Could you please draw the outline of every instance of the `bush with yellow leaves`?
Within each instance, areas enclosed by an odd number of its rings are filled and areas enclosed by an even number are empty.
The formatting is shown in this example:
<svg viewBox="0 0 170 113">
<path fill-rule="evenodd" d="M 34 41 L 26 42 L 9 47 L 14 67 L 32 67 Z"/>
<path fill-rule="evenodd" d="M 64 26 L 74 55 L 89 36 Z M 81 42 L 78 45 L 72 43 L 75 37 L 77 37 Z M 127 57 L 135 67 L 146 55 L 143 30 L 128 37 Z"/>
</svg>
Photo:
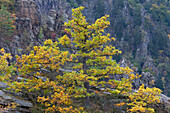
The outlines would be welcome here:
<svg viewBox="0 0 170 113">
<path fill-rule="evenodd" d="M 133 112 L 137 112 L 150 113 L 155 113 L 154 109 L 152 108 L 147 107 L 148 105 L 153 104 L 160 103 L 160 98 L 159 96 L 162 91 L 160 89 L 153 87 L 155 88 L 148 88 L 148 86 L 145 90 L 144 85 L 143 83 L 138 90 L 138 91 L 129 95 L 129 98 L 131 102 L 127 104 L 132 107 L 127 111 Z"/>
</svg>

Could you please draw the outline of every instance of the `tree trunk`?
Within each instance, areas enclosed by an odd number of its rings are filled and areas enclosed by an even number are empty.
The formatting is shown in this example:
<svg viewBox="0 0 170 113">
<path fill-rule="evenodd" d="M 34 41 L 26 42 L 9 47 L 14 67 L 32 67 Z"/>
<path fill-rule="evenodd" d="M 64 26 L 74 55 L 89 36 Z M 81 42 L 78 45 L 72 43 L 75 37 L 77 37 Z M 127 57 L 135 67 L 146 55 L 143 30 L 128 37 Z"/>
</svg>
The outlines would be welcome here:
<svg viewBox="0 0 170 113">
<path fill-rule="evenodd" d="M 85 105 L 87 107 L 91 106 L 90 105 L 90 100 L 89 96 L 86 96 Z M 89 82 L 87 80 L 84 84 L 85 88 L 87 89 L 87 93 L 89 93 L 90 85 L 89 87 Z"/>
<path fill-rule="evenodd" d="M 86 58 L 83 58 L 83 70 L 85 75 L 87 73 L 86 69 L 87 70 Z M 91 106 L 90 105 L 90 100 L 89 96 L 86 96 L 85 105 L 87 107 Z M 90 82 L 86 81 L 85 80 L 84 85 L 87 90 L 87 93 L 89 93 L 90 85 L 89 87 L 89 83 Z"/>
<path fill-rule="evenodd" d="M 0 33 L 0 50 L 1 48 L 1 31 Z"/>
</svg>

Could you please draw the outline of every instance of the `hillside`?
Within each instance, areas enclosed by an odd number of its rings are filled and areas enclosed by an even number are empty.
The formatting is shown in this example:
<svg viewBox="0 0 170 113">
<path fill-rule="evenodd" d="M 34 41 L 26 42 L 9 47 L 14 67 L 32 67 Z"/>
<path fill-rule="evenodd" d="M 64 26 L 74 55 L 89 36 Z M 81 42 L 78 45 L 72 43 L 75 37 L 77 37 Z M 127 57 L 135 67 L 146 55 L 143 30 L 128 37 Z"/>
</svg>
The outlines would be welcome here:
<svg viewBox="0 0 170 113">
<path fill-rule="evenodd" d="M 14 13 L 12 23 L 7 22 L 7 26 L 3 27 L 4 22 L 0 20 L 0 48 L 4 48 L 7 53 L 11 53 L 12 59 L 7 59 L 9 66 L 17 62 L 21 63 L 16 56 L 17 55 L 22 58 L 24 53 L 25 54 L 32 58 L 30 52 L 36 47 L 43 46 L 45 40 L 50 39 L 54 42 L 56 41 L 60 41 L 62 36 L 66 35 L 70 38 L 72 38 L 72 34 L 67 31 L 67 27 L 63 24 L 72 19 L 72 8 L 77 8 L 80 6 L 84 6 L 83 14 L 86 17 L 88 24 L 92 24 L 98 19 L 106 15 L 110 15 L 107 20 L 110 21 L 110 25 L 104 30 L 103 34 L 108 33 L 116 40 L 107 41 L 106 45 L 113 46 L 121 51 L 120 54 L 110 54 L 112 61 L 107 61 L 110 62 L 116 60 L 120 67 L 128 67 L 133 70 L 134 75 L 141 74 L 141 77 L 133 80 L 132 87 L 135 92 L 143 83 L 147 87 L 151 88 L 156 87 L 161 89 L 163 94 L 170 97 L 170 70 L 170 6 L 170 0 L 1 0 L 0 5 L 1 9 L 2 4 L 6 6 L 9 13 Z M 64 76 L 64 72 L 79 71 L 79 69 L 72 69 L 77 63 L 68 63 L 70 59 L 64 59 L 60 62 L 68 62 L 65 64 L 57 64 L 59 67 L 51 63 L 48 67 L 52 66 L 52 69 L 56 68 L 57 71 L 50 80 L 54 80 L 58 73 Z M 61 43 L 57 45 L 60 49 L 56 51 L 69 51 L 68 56 L 71 54 L 78 54 L 79 48 L 71 51 L 72 47 L 68 48 L 61 44 Z M 38 73 L 37 71 L 29 73 L 25 72 L 19 70 L 14 72 L 15 68 L 11 73 L 14 75 L 13 80 L 19 76 L 26 78 L 24 74 L 33 74 Z M 120 81 L 124 78 L 127 78 L 127 74 L 114 74 L 113 78 Z M 109 104 L 102 100 L 108 96 L 100 95 L 95 97 L 93 101 L 97 98 L 105 103 L 102 109 L 108 109 L 105 105 Z M 94 69 L 106 69 L 106 67 L 95 66 L 93 65 L 87 68 Z M 46 70 L 41 70 L 41 73 L 46 73 L 42 76 L 49 77 Z M 61 59 L 66 57 L 60 57 L 66 53 L 58 52 L 62 55 L 58 57 Z M 93 107 L 99 108 L 100 104 L 93 105 Z M 85 65 L 83 65 L 83 68 L 86 73 Z M 51 71 L 51 68 L 44 68 L 50 71 Z M 109 102 L 114 98 L 111 99 L 108 95 Z M 164 109 L 161 104 L 159 108 Z M 30 79 L 30 76 L 27 76 L 26 79 Z M 9 24 L 14 24 L 14 26 L 9 26 Z M 29 102 L 27 108 L 31 106 Z M 104 79 L 100 77 L 99 81 Z M 123 96 L 121 99 L 127 98 Z M 75 99 L 74 103 L 78 103 Z M 30 62 L 25 61 L 26 64 Z M 104 48 L 106 46 L 102 44 Z M 79 61 L 82 61 L 81 57 Z M 30 98 L 26 99 L 30 101 Z M 80 99 L 79 101 L 85 101 Z M 76 104 L 72 106 L 78 106 Z M 58 68 L 61 66 L 61 69 Z M 94 61 L 98 65 L 96 61 Z"/>
<path fill-rule="evenodd" d="M 133 65 L 133 67 L 137 67 L 140 75 L 143 72 L 150 72 L 155 81 L 155 85 L 163 90 L 166 95 L 170 95 L 168 93 L 169 86 L 168 82 L 170 76 L 169 67 L 170 62 L 169 55 L 170 41 L 168 35 L 170 32 L 170 24 L 169 1 L 158 1 L 142 0 L 138 1 L 132 0 L 111 0 L 107 1 L 101 0 L 88 0 L 84 1 L 78 0 L 66 0 L 68 1 L 60 0 L 55 1 L 51 0 L 34 0 L 35 2 L 27 0 L 29 1 L 20 1 L 16 2 L 16 13 L 18 17 L 17 22 L 17 35 L 15 38 L 19 40 L 17 49 L 24 49 L 25 52 L 28 51 L 31 46 L 41 44 L 44 39 L 55 38 L 62 36 L 64 34 L 63 29 L 63 23 L 71 18 L 71 8 L 81 6 L 86 6 L 84 13 L 90 23 L 94 22 L 98 18 L 106 14 L 110 15 L 109 20 L 111 24 L 107 29 L 106 32 L 108 32 L 115 37 L 116 41 L 114 42 L 110 42 L 110 44 L 115 45 L 118 49 L 122 51 L 122 54 L 113 58 L 118 61 L 123 58 L 130 60 Z M 16 50 L 12 50 L 14 54 L 18 54 Z M 163 77 L 165 81 L 165 85 L 161 80 Z M 20 45 L 25 45 L 21 47 Z"/>
</svg>

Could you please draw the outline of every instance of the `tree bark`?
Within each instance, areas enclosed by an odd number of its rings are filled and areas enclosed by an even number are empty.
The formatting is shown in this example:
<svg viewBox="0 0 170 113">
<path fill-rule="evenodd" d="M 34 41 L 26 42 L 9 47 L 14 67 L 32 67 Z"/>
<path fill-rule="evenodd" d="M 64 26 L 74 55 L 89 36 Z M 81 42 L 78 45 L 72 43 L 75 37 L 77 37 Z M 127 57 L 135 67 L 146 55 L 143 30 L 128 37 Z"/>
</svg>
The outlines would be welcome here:
<svg viewBox="0 0 170 113">
<path fill-rule="evenodd" d="M 87 74 L 87 70 L 86 72 L 87 69 L 87 67 L 86 60 L 87 60 L 85 56 L 83 59 L 83 68 L 84 74 Z M 85 105 L 87 107 L 91 106 L 90 105 L 90 100 L 89 96 L 86 96 Z M 87 90 L 87 93 L 89 93 L 90 85 L 89 87 L 89 82 L 85 80 L 84 85 Z"/>
<path fill-rule="evenodd" d="M 0 33 L 0 50 L 1 48 L 1 31 Z"/>
</svg>

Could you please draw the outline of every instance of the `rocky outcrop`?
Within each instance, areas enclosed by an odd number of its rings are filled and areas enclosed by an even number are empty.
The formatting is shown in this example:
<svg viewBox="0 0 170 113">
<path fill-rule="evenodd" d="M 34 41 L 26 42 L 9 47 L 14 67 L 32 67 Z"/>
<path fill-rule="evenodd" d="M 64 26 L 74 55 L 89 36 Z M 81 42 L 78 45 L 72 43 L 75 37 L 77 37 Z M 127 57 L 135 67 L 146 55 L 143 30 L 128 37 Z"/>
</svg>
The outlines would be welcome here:
<svg viewBox="0 0 170 113">
<path fill-rule="evenodd" d="M 7 84 L 2 82 L 0 82 L 0 106 L 1 106 L 0 108 L 0 112 L 3 113 L 30 113 L 31 111 L 32 106 L 33 108 L 33 104 L 25 99 L 22 99 L 22 93 L 18 92 L 18 93 L 7 91 L 9 90 L 4 90 L 7 88 Z M 19 82 L 19 79 L 18 80 Z"/>
<path fill-rule="evenodd" d="M 48 15 L 51 10 L 62 10 L 66 13 L 68 14 L 70 12 L 71 15 L 71 9 L 70 11 L 71 7 L 67 1 L 65 0 L 32 0 L 36 2 L 39 7 L 39 8 L 41 12 L 41 14 L 45 14 Z"/>
<path fill-rule="evenodd" d="M 140 79 L 140 81 L 139 85 L 144 84 L 145 84 L 146 87 L 153 87 L 155 84 L 156 78 L 149 72 L 142 72 L 142 74 L 140 75 L 142 75 Z"/>
<path fill-rule="evenodd" d="M 30 109 L 31 108 L 33 107 L 33 104 L 28 101 L 22 100 L 18 98 L 15 96 L 15 97 L 8 94 L 1 90 L 0 91 L 0 105 L 2 108 L 0 110 L 1 113 L 29 113 L 31 112 Z M 15 105 L 17 107 L 12 108 L 14 107 L 11 105 Z M 6 107 L 7 107 L 7 109 L 3 109 Z"/>
<path fill-rule="evenodd" d="M 149 72 L 142 72 L 141 75 L 143 75 L 139 78 L 135 79 L 133 85 L 133 89 L 138 89 L 140 85 L 144 84 L 146 88 L 147 87 L 152 87 L 156 84 L 154 84 L 156 80 L 155 76 Z M 132 69 L 134 74 L 140 74 L 138 73 L 138 69 L 139 68 L 135 67 L 134 66 L 130 61 L 125 58 L 122 58 L 119 63 L 121 67 L 127 67 L 127 66 L 131 68 Z M 126 75 L 121 76 L 123 77 L 126 78 Z M 120 78 L 120 75 L 118 75 L 119 76 Z"/>
<path fill-rule="evenodd" d="M 17 21 L 16 25 L 18 26 L 16 26 L 18 34 L 18 36 L 24 35 L 29 37 L 28 38 L 32 38 L 31 41 L 36 40 L 37 40 L 39 32 L 41 21 L 41 16 L 39 11 L 38 6 L 34 1 L 30 0 L 18 0 L 16 4 L 17 10 L 16 8 L 17 12 L 16 17 L 17 15 L 16 23 Z M 31 37 L 31 35 L 35 35 L 33 36 Z"/>
<path fill-rule="evenodd" d="M 165 103 L 167 106 L 168 107 L 169 106 L 170 108 L 170 98 L 165 95 L 161 94 L 160 97 L 161 97 L 161 101 Z"/>
<path fill-rule="evenodd" d="M 41 21 L 41 14 L 40 16 L 38 5 L 36 4 L 37 3 L 31 0 L 18 0 L 16 4 L 17 4 L 16 7 L 17 7 L 16 11 L 17 9 L 17 14 L 16 14 L 18 18 L 29 18 L 29 19 L 31 22 L 30 28 L 32 28 L 31 24 L 32 25 L 37 25 L 35 24 L 39 25 Z"/>
<path fill-rule="evenodd" d="M 41 16 L 38 7 L 38 6 L 34 1 L 30 0 L 16 0 L 16 28 L 15 35 L 14 35 L 12 40 L 11 40 L 9 45 L 3 45 L 3 46 L 7 51 L 8 52 L 12 53 L 12 56 L 19 55 L 23 53 L 25 51 L 22 51 L 28 48 L 26 47 L 32 47 L 30 46 L 41 44 L 41 40 L 38 38 L 39 32 L 40 34 Z"/>
</svg>

